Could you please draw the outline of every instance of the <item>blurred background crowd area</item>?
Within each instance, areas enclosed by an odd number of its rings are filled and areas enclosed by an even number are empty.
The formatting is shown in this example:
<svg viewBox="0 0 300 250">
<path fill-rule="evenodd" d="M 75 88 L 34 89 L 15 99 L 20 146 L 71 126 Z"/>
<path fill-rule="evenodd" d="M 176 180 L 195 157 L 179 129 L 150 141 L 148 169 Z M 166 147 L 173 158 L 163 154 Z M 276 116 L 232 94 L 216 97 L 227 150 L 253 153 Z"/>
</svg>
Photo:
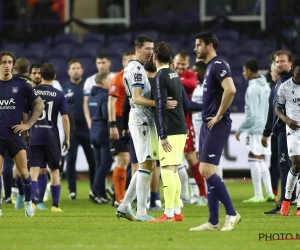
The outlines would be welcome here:
<svg viewBox="0 0 300 250">
<path fill-rule="evenodd" d="M 68 61 L 74 57 L 81 61 L 87 77 L 96 72 L 95 59 L 98 54 L 104 53 L 108 55 L 112 62 L 111 71 L 116 72 L 122 70 L 121 57 L 122 53 L 129 50 L 134 50 L 133 42 L 135 37 L 140 34 L 146 34 L 158 41 L 163 40 L 169 42 L 174 53 L 182 49 L 189 52 L 191 65 L 195 62 L 194 43 L 194 35 L 205 30 L 212 30 L 218 37 L 220 45 L 217 51 L 220 56 L 227 60 L 231 67 L 235 83 L 238 91 L 233 104 L 233 112 L 243 112 L 244 106 L 244 95 L 247 85 L 242 74 L 242 67 L 245 61 L 251 58 L 257 59 L 260 63 L 261 72 L 266 72 L 269 68 L 270 53 L 279 49 L 287 49 L 296 57 L 300 55 L 300 0 L 162 0 L 0 0 L 0 50 L 11 50 L 19 57 L 26 57 L 32 63 L 52 62 L 56 67 L 58 80 L 62 82 L 68 79 L 67 68 Z"/>
</svg>

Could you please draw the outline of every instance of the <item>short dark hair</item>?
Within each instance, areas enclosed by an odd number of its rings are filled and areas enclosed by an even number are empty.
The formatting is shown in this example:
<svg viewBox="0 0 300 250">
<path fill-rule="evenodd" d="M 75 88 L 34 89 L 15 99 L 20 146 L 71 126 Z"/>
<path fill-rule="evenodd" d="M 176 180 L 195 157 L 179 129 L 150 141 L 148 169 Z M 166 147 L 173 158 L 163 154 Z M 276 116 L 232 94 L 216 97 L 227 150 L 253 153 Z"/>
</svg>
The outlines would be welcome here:
<svg viewBox="0 0 300 250">
<path fill-rule="evenodd" d="M 35 68 L 41 68 L 42 64 L 35 63 L 37 64 L 31 64 L 29 70 L 29 74 L 33 73 L 32 72 L 32 69 Z"/>
<path fill-rule="evenodd" d="M 5 56 L 10 56 L 13 60 L 13 66 L 15 64 L 16 58 L 13 52 L 6 50 L 2 51 L 0 51 L 0 61 L 2 61 L 2 57 Z"/>
<path fill-rule="evenodd" d="M 181 50 L 177 52 L 174 57 L 178 55 L 179 56 L 182 58 L 187 59 L 185 58 L 189 59 L 190 58 L 190 54 L 186 51 L 185 50 Z"/>
<path fill-rule="evenodd" d="M 97 73 L 95 78 L 95 82 L 98 84 L 102 83 L 102 81 L 108 77 L 109 73 L 105 72 L 100 72 L 102 73 Z"/>
<path fill-rule="evenodd" d="M 170 59 L 172 55 L 172 51 L 171 46 L 166 42 L 162 41 L 155 44 L 153 53 L 157 56 L 157 60 L 160 62 L 165 63 L 169 63 Z"/>
<path fill-rule="evenodd" d="M 72 64 L 75 63 L 79 63 L 81 66 L 82 67 L 81 61 L 77 59 L 71 59 L 68 63 L 68 70 Z"/>
<path fill-rule="evenodd" d="M 258 72 L 259 68 L 259 62 L 255 59 L 251 59 L 247 60 L 244 64 L 245 68 L 249 69 L 251 72 L 256 73 Z"/>
<path fill-rule="evenodd" d="M 44 63 L 41 67 L 40 72 L 41 70 L 41 75 L 44 80 L 49 81 L 54 80 L 54 78 L 56 73 L 56 69 L 54 65 L 50 63 Z"/>
<path fill-rule="evenodd" d="M 141 48 L 144 44 L 145 42 L 149 42 L 154 43 L 154 39 L 153 39 L 146 35 L 142 35 L 138 36 L 135 40 L 135 46 Z"/>
<path fill-rule="evenodd" d="M 201 69 L 206 70 L 207 66 L 207 64 L 202 60 L 200 60 L 196 62 L 195 61 L 194 66 L 195 66 Z"/>
<path fill-rule="evenodd" d="M 276 52 L 277 51 L 273 51 L 270 55 L 269 61 L 271 65 L 273 62 L 275 62 L 275 56 L 274 56 Z"/>
<path fill-rule="evenodd" d="M 23 57 L 18 58 L 15 62 L 14 66 L 14 70 L 19 74 L 24 74 L 28 73 L 30 65 L 30 62 L 28 61 L 29 60 Z"/>
<path fill-rule="evenodd" d="M 156 72 L 157 69 L 153 62 L 152 57 L 150 60 L 145 63 L 144 68 L 145 70 L 152 73 Z"/>
<path fill-rule="evenodd" d="M 105 59 L 110 60 L 110 57 L 106 54 L 102 53 L 98 55 L 96 59 Z"/>
<path fill-rule="evenodd" d="M 199 39 L 203 40 L 206 45 L 210 44 L 208 43 L 212 43 L 212 44 L 215 50 L 218 48 L 219 42 L 215 34 L 209 31 L 204 32 L 200 33 L 199 33 L 195 35 L 195 39 Z"/>
<path fill-rule="evenodd" d="M 294 71 L 296 67 L 300 67 L 300 58 L 295 58 L 297 59 L 294 59 L 292 64 L 293 66 L 293 71 Z"/>
<path fill-rule="evenodd" d="M 289 51 L 285 50 L 279 50 L 275 52 L 274 57 L 274 61 L 276 57 L 277 56 L 286 55 L 288 58 L 289 62 L 292 62 L 293 60 L 292 55 Z"/>
</svg>

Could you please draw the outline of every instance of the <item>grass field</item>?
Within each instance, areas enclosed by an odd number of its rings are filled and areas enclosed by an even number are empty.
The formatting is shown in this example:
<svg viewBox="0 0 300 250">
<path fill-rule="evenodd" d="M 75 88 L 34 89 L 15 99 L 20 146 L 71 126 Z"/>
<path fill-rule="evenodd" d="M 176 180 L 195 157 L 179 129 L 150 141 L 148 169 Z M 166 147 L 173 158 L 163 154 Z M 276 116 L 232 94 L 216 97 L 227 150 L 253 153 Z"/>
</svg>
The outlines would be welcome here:
<svg viewBox="0 0 300 250">
<path fill-rule="evenodd" d="M 24 215 L 24 210 L 15 210 L 11 204 L 2 205 L 3 216 L 0 220 L 0 249 L 79 249 L 120 249 L 124 250 L 131 249 L 161 249 L 165 250 L 172 249 L 254 249 L 258 250 L 263 249 L 300 249 L 300 240 L 283 240 L 267 241 L 263 234 L 272 235 L 277 239 L 276 233 L 280 233 L 279 237 L 284 238 L 289 233 L 288 238 L 295 237 L 300 233 L 300 218 L 293 216 L 296 207 L 292 206 L 291 215 L 286 218 L 278 215 L 268 216 L 262 215 L 262 212 L 273 208 L 273 203 L 243 204 L 241 200 L 252 197 L 253 192 L 251 182 L 230 182 L 226 183 L 236 209 L 242 215 L 242 220 L 232 232 L 211 231 L 199 232 L 190 232 L 189 228 L 199 225 L 207 220 L 207 207 L 199 207 L 195 205 L 185 205 L 183 211 L 185 218 L 183 222 L 159 224 L 153 223 L 131 222 L 124 219 L 118 220 L 115 215 L 115 208 L 109 205 L 96 205 L 88 201 L 87 197 L 89 190 L 88 181 L 78 181 L 78 200 L 72 201 L 68 200 L 67 184 L 64 180 L 62 187 L 62 195 L 60 205 L 64 212 L 55 214 L 48 211 L 38 211 L 34 217 L 28 219 Z M 224 209 L 222 205 L 220 220 L 222 227 L 225 217 Z M 160 216 L 160 211 L 150 212 L 154 216 Z M 46 206 L 50 208 L 51 203 L 46 201 Z"/>
</svg>

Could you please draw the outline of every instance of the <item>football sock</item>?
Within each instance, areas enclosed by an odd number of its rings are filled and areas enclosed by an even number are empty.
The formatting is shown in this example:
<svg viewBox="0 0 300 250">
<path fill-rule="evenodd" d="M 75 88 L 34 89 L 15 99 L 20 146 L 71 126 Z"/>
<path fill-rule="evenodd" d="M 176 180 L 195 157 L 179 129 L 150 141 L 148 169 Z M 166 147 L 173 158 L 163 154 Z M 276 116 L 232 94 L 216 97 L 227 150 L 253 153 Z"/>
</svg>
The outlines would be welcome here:
<svg viewBox="0 0 300 250">
<path fill-rule="evenodd" d="M 36 204 L 36 195 L 38 186 L 38 182 L 36 181 L 32 181 L 31 184 L 31 199 L 32 203 Z"/>
<path fill-rule="evenodd" d="M 263 183 L 265 187 L 266 193 L 268 195 L 272 195 L 273 193 L 271 181 L 271 178 L 269 169 L 266 164 L 264 160 L 260 160 L 259 163 L 261 172 L 261 176 Z"/>
<path fill-rule="evenodd" d="M 215 194 L 219 200 L 223 203 L 226 211 L 226 215 L 235 216 L 236 214 L 236 212 L 234 208 L 227 190 L 225 185 L 223 181 L 217 174 L 212 174 L 207 180 L 207 182 L 210 186 L 211 187 L 210 191 L 215 193 Z"/>
<path fill-rule="evenodd" d="M 252 181 L 254 188 L 254 196 L 258 198 L 263 198 L 261 182 L 261 173 L 259 161 L 258 159 L 248 158 L 248 160 L 250 168 Z"/>
<path fill-rule="evenodd" d="M 139 169 L 137 172 L 136 188 L 137 202 L 137 216 L 141 216 L 140 217 L 147 215 L 146 208 L 148 196 L 150 190 L 150 186 L 151 172 L 148 170 L 143 169 Z"/>
<path fill-rule="evenodd" d="M 155 201 L 157 200 L 157 192 L 150 192 L 150 207 L 155 207 L 156 205 Z"/>
<path fill-rule="evenodd" d="M 180 202 L 181 187 L 181 183 L 180 178 L 178 172 L 176 172 L 175 174 L 174 172 L 176 186 L 176 190 L 174 202 L 174 212 L 175 214 L 179 214 L 181 213 Z"/>
<path fill-rule="evenodd" d="M 200 173 L 200 168 L 199 170 L 200 164 L 198 161 L 194 166 L 191 167 L 191 170 L 193 174 L 193 178 L 194 177 L 200 191 L 200 196 L 204 196 L 205 197 L 207 196 L 206 193 L 205 179 L 204 178 Z"/>
<path fill-rule="evenodd" d="M 195 196 L 199 197 L 200 195 L 200 193 L 199 188 L 195 180 L 195 178 L 189 178 L 190 189 L 191 191 L 191 196 Z"/>
<path fill-rule="evenodd" d="M 43 201 L 47 186 L 48 179 L 48 175 L 46 174 L 40 174 L 38 178 L 38 203 L 42 203 Z"/>
<path fill-rule="evenodd" d="M 190 199 L 188 183 L 188 176 L 187 171 L 184 165 L 183 165 L 178 168 L 178 174 L 180 178 L 182 188 L 181 189 L 181 198 L 187 200 L 189 200 Z"/>
<path fill-rule="evenodd" d="M 115 167 L 114 171 L 113 172 L 113 180 L 115 192 L 116 197 L 116 201 L 119 202 L 120 202 L 120 200 L 124 199 L 125 194 L 126 178 L 126 170 L 125 168 Z"/>
<path fill-rule="evenodd" d="M 16 179 L 15 179 L 17 187 L 19 191 L 19 195 L 24 195 L 23 185 L 22 184 L 21 177 L 17 175 L 16 174 Z"/>
<path fill-rule="evenodd" d="M 131 205 L 133 201 L 136 196 L 136 187 L 138 171 L 136 171 L 132 177 L 130 183 L 123 201 L 120 205 L 121 208 L 126 210 L 131 209 Z"/>
<path fill-rule="evenodd" d="M 24 192 L 25 199 L 23 200 L 26 202 L 30 202 L 31 200 L 31 191 L 32 187 L 31 182 L 31 176 L 29 175 L 30 176 L 26 179 L 21 179 L 22 185 Z"/>
<path fill-rule="evenodd" d="M 165 206 L 165 212 L 169 218 L 174 216 L 174 205 L 176 193 L 176 183 L 174 171 L 170 170 L 167 170 L 163 168 L 161 170 L 161 175 L 163 183 L 164 190 Z"/>
<path fill-rule="evenodd" d="M 60 196 L 61 185 L 59 184 L 57 185 L 51 185 L 50 188 L 51 193 L 52 197 L 52 206 L 58 207 Z"/>
<path fill-rule="evenodd" d="M 296 184 L 298 180 L 299 174 L 295 174 L 290 170 L 288 174 L 287 179 L 285 190 L 285 199 L 287 200 L 291 200 L 292 194 Z"/>
<path fill-rule="evenodd" d="M 208 182 L 207 185 L 207 196 L 209 212 L 209 217 L 208 221 L 213 225 L 214 225 L 218 224 L 219 220 L 219 200 L 215 193 L 211 190 L 211 187 Z"/>
</svg>

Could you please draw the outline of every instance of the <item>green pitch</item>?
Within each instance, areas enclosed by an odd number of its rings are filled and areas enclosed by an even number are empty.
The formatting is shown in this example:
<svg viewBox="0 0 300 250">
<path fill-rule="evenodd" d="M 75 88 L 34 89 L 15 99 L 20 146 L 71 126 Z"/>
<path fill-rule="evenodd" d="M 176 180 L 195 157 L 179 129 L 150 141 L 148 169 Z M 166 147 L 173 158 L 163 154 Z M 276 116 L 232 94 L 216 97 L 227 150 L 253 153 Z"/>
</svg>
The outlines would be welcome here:
<svg viewBox="0 0 300 250">
<path fill-rule="evenodd" d="M 226 184 L 233 200 L 235 207 L 242 217 L 241 223 L 231 232 L 210 231 L 202 232 L 190 232 L 189 228 L 199 225 L 207 220 L 207 207 L 199 207 L 195 205 L 185 205 L 183 211 L 185 218 L 183 222 L 159 224 L 153 223 L 131 222 L 124 219 L 118 220 L 115 215 L 115 209 L 110 205 L 97 205 L 88 201 L 89 186 L 87 181 L 77 181 L 78 200 L 72 201 L 68 200 L 67 184 L 63 181 L 62 188 L 62 195 L 60 205 L 65 213 L 52 213 L 48 211 L 38 211 L 34 217 L 28 219 L 24 215 L 24 210 L 15 210 L 11 204 L 2 205 L 3 216 L 0 220 L 0 249 L 36 249 L 40 250 L 47 249 L 119 249 L 123 250 L 130 249 L 160 249 L 164 250 L 173 249 L 216 249 L 254 249 L 258 250 L 265 249 L 296 249 L 300 248 L 300 240 L 287 240 L 265 241 L 274 238 L 295 238 L 300 236 L 299 218 L 294 216 L 295 206 L 291 206 L 291 215 L 287 217 L 276 215 L 270 216 L 262 215 L 262 212 L 273 208 L 273 203 L 243 204 L 242 200 L 251 197 L 253 193 L 252 184 L 248 182 L 235 182 Z M 221 206 L 220 222 L 222 227 L 225 217 L 224 208 Z M 149 213 L 156 217 L 160 215 L 160 210 Z M 46 206 L 50 208 L 51 202 L 45 202 Z"/>
</svg>

